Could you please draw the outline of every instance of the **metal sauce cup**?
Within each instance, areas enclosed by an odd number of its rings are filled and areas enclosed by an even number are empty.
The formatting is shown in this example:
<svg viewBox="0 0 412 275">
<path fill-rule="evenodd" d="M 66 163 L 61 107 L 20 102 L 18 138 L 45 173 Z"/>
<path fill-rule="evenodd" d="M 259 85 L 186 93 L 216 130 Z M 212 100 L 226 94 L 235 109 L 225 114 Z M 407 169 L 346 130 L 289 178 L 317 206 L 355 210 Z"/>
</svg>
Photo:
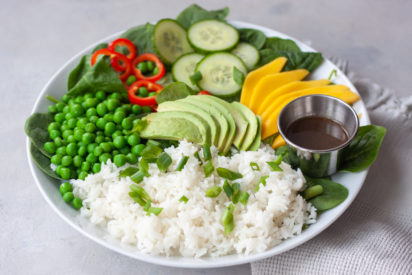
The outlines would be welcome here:
<svg viewBox="0 0 412 275">
<path fill-rule="evenodd" d="M 278 117 L 278 126 L 279 132 L 287 144 L 290 155 L 305 175 L 316 177 L 324 177 L 334 174 L 338 169 L 340 164 L 342 149 L 349 145 L 357 133 L 359 126 L 358 116 L 352 107 L 343 101 L 337 98 L 331 96 L 314 94 L 297 98 L 289 103 L 283 108 Z M 334 121 L 338 123 L 345 129 L 349 139 L 340 146 L 324 150 L 315 150 L 308 148 L 304 148 L 295 144 L 288 139 L 286 132 L 289 126 L 296 120 L 311 116 L 323 117 Z"/>
</svg>

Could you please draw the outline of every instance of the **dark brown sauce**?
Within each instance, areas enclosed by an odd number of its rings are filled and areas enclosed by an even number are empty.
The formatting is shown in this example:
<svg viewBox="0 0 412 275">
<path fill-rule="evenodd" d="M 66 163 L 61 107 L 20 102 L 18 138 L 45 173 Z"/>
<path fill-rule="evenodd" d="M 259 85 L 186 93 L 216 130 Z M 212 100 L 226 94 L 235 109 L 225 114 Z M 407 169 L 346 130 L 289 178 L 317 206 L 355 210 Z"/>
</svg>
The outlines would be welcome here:
<svg viewBox="0 0 412 275">
<path fill-rule="evenodd" d="M 286 130 L 286 135 L 289 140 L 295 144 L 306 149 L 323 150 L 334 148 L 340 146 L 348 140 L 348 134 L 342 125 L 337 122 L 327 118 L 316 116 L 310 116 L 308 117 L 301 118 L 293 122 Z"/>
</svg>

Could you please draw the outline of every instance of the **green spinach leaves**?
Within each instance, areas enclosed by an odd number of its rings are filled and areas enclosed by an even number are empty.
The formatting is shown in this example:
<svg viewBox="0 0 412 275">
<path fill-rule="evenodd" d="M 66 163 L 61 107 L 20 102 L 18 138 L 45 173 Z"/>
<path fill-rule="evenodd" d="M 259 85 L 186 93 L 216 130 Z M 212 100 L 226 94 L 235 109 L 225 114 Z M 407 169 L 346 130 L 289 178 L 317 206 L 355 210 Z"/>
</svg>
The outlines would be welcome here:
<svg viewBox="0 0 412 275">
<path fill-rule="evenodd" d="M 184 10 L 177 16 L 176 21 L 182 25 L 183 27 L 187 29 L 194 23 L 201 20 L 212 19 L 223 20 L 228 16 L 229 12 L 229 8 L 227 7 L 217 10 L 213 10 L 209 11 L 204 9 L 196 4 L 193 4 Z"/>
<path fill-rule="evenodd" d="M 44 148 L 44 144 L 48 141 L 50 141 L 49 134 L 47 129 L 49 124 L 53 121 L 53 116 L 49 113 L 34 113 L 27 119 L 25 125 L 24 129 L 26 134 L 29 138 L 33 146 L 44 155 L 50 158 L 51 156 Z"/>
</svg>

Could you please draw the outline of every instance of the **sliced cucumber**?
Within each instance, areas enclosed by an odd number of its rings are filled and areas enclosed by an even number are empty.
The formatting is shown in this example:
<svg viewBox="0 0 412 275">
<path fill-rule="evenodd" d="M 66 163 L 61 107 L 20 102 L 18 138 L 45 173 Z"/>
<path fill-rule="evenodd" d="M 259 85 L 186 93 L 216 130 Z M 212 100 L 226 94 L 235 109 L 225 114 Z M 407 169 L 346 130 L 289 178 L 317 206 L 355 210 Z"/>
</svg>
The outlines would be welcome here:
<svg viewBox="0 0 412 275">
<path fill-rule="evenodd" d="M 191 45 L 196 49 L 201 52 L 209 52 L 224 51 L 229 50 L 236 46 L 239 40 L 239 34 L 237 30 L 232 26 L 224 22 L 216 20 L 210 19 L 212 20 L 205 20 L 197 22 L 191 26 L 188 30 L 188 39 Z"/>
<path fill-rule="evenodd" d="M 196 85 L 191 82 L 190 77 L 191 76 L 195 73 L 195 69 L 197 64 L 204 56 L 204 55 L 196 53 L 190 53 L 182 56 L 178 58 L 174 64 L 173 63 L 172 72 L 173 78 L 177 81 L 183 82 L 187 84 L 188 86 L 194 90 L 198 90 L 200 89 Z"/>
<path fill-rule="evenodd" d="M 246 76 L 247 69 L 243 61 L 233 54 L 224 52 L 220 52 L 207 55 L 201 60 L 196 67 L 196 71 L 200 71 L 202 75 L 202 79 L 198 83 L 199 88 L 208 91 L 216 96 L 223 97 L 228 97 L 233 96 L 240 92 L 242 86 L 235 82 L 233 75 L 234 67 L 235 67 Z"/>
<path fill-rule="evenodd" d="M 192 48 L 188 42 L 187 38 L 186 31 L 179 23 L 174 20 L 170 19 L 164 19 L 159 21 L 156 25 L 154 29 L 154 46 L 157 53 L 160 57 L 165 63 L 170 64 L 174 62 L 177 58 L 186 53 L 193 52 Z"/>
<path fill-rule="evenodd" d="M 250 70 L 256 66 L 259 61 L 260 57 L 260 55 L 257 49 L 252 45 L 248 43 L 242 42 L 240 42 L 231 52 L 240 58 L 245 64 L 248 70 Z"/>
</svg>

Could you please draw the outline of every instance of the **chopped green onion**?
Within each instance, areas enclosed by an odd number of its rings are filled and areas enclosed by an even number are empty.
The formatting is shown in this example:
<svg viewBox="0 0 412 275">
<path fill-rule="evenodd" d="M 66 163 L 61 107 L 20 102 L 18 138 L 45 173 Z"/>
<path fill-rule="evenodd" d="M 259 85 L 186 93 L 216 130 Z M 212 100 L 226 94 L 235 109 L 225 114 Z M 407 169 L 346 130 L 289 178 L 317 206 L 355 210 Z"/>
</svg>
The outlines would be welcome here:
<svg viewBox="0 0 412 275">
<path fill-rule="evenodd" d="M 306 200 L 308 200 L 319 195 L 323 193 L 323 187 L 320 185 L 315 185 L 310 187 L 308 187 L 305 191 L 304 189 L 303 195 Z"/>
<path fill-rule="evenodd" d="M 194 155 L 196 159 L 200 162 L 200 165 L 204 164 L 203 163 L 198 152 L 197 151 Z"/>
<path fill-rule="evenodd" d="M 146 202 L 147 201 L 144 201 L 140 195 L 134 192 L 129 192 L 129 196 L 137 203 L 142 206 L 145 206 Z"/>
<path fill-rule="evenodd" d="M 130 176 L 130 178 L 133 182 L 138 183 L 142 182 L 145 176 L 145 173 L 141 170 L 138 171 L 134 174 Z"/>
<path fill-rule="evenodd" d="M 157 156 L 160 155 L 163 150 L 160 147 L 153 145 L 148 144 L 142 151 L 141 154 L 142 157 L 147 159 L 159 157 Z"/>
<path fill-rule="evenodd" d="M 335 69 L 333 69 L 330 74 L 328 78 L 328 80 L 331 80 L 333 76 L 333 75 L 337 76 L 337 70 Z"/>
<path fill-rule="evenodd" d="M 151 205 L 151 200 L 148 200 L 145 205 L 144 207 L 144 211 L 146 211 L 146 212 L 150 209 Z"/>
<path fill-rule="evenodd" d="M 233 193 L 233 189 L 228 181 L 228 180 L 225 179 L 223 186 L 223 189 L 228 198 L 230 199 Z"/>
<path fill-rule="evenodd" d="M 204 170 L 205 176 L 206 178 L 210 176 L 214 170 L 214 168 L 213 163 L 209 160 L 204 166 Z"/>
<path fill-rule="evenodd" d="M 209 197 L 213 198 L 218 196 L 221 193 L 222 189 L 220 186 L 213 186 L 209 188 L 206 191 L 206 196 Z"/>
<path fill-rule="evenodd" d="M 178 200 L 181 202 L 187 203 L 189 199 L 185 196 L 184 195 Z"/>
<path fill-rule="evenodd" d="M 136 173 L 139 169 L 135 167 L 129 167 L 124 170 L 120 172 L 119 176 L 122 177 L 127 177 L 131 176 Z"/>
<path fill-rule="evenodd" d="M 252 170 L 256 171 L 260 171 L 260 168 L 256 162 L 251 162 L 250 165 L 252 169 Z"/>
<path fill-rule="evenodd" d="M 250 196 L 248 192 L 244 191 L 243 190 L 240 194 L 240 198 L 239 199 L 240 203 L 243 203 L 241 204 L 246 205 L 248 201 L 249 197 Z"/>
<path fill-rule="evenodd" d="M 150 139 L 146 142 L 146 146 L 151 145 L 159 147 L 161 147 L 162 143 L 161 145 L 161 142 Z"/>
<path fill-rule="evenodd" d="M 142 158 L 139 163 L 138 166 L 141 171 L 145 173 L 146 172 L 148 172 L 149 167 L 147 159 Z"/>
<path fill-rule="evenodd" d="M 204 145 L 203 146 L 203 152 L 204 160 L 207 161 L 211 160 L 212 157 L 210 149 L 210 145 L 206 144 Z"/>
<path fill-rule="evenodd" d="M 234 204 L 237 204 L 240 198 L 240 187 L 239 183 L 234 183 L 232 186 L 233 190 L 232 201 Z"/>
<path fill-rule="evenodd" d="M 130 185 L 130 190 L 135 193 L 139 194 L 143 199 L 147 201 L 147 200 L 151 200 L 150 196 L 149 195 L 144 189 L 145 188 L 135 185 L 131 184 L 133 185 Z"/>
<path fill-rule="evenodd" d="M 147 215 L 154 214 L 156 216 L 157 216 L 162 212 L 163 208 L 150 207 L 147 211 Z"/>
<path fill-rule="evenodd" d="M 187 162 L 189 158 L 188 156 L 183 156 L 181 160 L 179 162 L 177 166 L 175 171 L 181 171 L 183 169 Z"/>
<path fill-rule="evenodd" d="M 47 95 L 46 98 L 51 101 L 57 104 L 58 103 L 62 103 L 62 102 L 55 98 L 49 95 Z"/>
<path fill-rule="evenodd" d="M 275 161 L 268 161 L 267 163 L 271 168 L 272 171 L 283 171 L 283 169 L 279 167 L 279 166 L 282 161 L 282 157 L 280 154 L 280 157 L 279 155 Z"/>
<path fill-rule="evenodd" d="M 197 85 L 197 83 L 201 80 L 202 80 L 203 77 L 200 71 L 195 72 L 193 75 L 190 76 L 190 81 L 193 85 Z"/>
<path fill-rule="evenodd" d="M 233 79 L 238 85 L 242 86 L 245 78 L 244 74 L 236 67 L 234 65 L 233 70 Z"/>
<path fill-rule="evenodd" d="M 230 205 L 226 207 L 224 214 L 222 216 L 221 220 L 224 227 L 225 234 L 228 235 L 232 232 L 234 228 L 233 213 L 235 208 L 233 204 L 230 204 Z"/>
<path fill-rule="evenodd" d="M 216 169 L 217 172 L 220 177 L 230 180 L 235 180 L 243 177 L 243 175 L 237 172 L 235 172 L 225 168 L 220 167 Z"/>
<path fill-rule="evenodd" d="M 168 168 L 171 164 L 172 163 L 172 159 L 166 152 L 162 152 L 159 156 L 157 160 L 157 166 L 161 172 L 166 172 Z"/>
<path fill-rule="evenodd" d="M 266 179 L 270 176 L 262 176 L 259 180 L 258 184 L 256 185 L 258 186 L 256 186 L 254 191 L 256 192 L 259 191 L 260 185 L 261 184 L 264 186 L 266 186 Z"/>
</svg>

